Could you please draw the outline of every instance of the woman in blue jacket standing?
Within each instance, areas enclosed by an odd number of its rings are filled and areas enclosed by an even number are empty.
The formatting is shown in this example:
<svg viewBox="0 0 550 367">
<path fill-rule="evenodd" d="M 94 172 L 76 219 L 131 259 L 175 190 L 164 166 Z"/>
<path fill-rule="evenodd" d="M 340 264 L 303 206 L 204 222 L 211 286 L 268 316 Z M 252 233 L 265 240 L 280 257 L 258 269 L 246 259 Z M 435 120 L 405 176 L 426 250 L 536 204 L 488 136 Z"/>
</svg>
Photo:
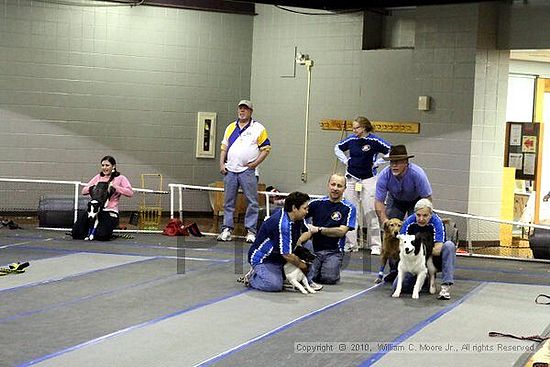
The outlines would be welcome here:
<svg viewBox="0 0 550 367">
<path fill-rule="evenodd" d="M 371 249 L 371 254 L 380 254 L 381 248 L 380 226 L 374 207 L 374 196 L 376 188 L 376 170 L 375 163 L 379 154 L 387 155 L 392 144 L 373 133 L 374 129 L 371 122 L 365 117 L 359 116 L 352 122 L 353 134 L 335 145 L 334 151 L 339 160 L 346 166 L 346 189 L 343 197 L 355 205 L 358 218 L 362 216 L 364 226 L 368 228 L 367 242 Z M 351 251 L 356 251 L 360 248 L 357 244 L 357 230 L 347 232 L 346 239 L 346 250 Z"/>
</svg>

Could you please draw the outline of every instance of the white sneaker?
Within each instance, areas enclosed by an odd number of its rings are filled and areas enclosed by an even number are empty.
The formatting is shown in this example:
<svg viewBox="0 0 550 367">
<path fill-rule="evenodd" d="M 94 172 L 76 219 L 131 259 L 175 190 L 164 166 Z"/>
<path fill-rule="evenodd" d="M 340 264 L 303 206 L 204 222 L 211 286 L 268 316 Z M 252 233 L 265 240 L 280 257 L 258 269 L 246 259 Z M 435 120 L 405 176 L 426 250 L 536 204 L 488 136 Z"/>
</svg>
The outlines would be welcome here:
<svg viewBox="0 0 550 367">
<path fill-rule="evenodd" d="M 381 253 L 381 246 L 379 245 L 371 245 L 371 255 L 380 255 Z"/>
<path fill-rule="evenodd" d="M 231 241 L 232 237 L 231 234 L 231 230 L 228 228 L 224 228 L 221 233 L 217 236 L 217 240 L 220 241 Z"/>
<path fill-rule="evenodd" d="M 323 289 L 323 285 L 318 284 L 312 281 L 311 283 L 310 281 L 310 286 L 313 290 L 317 291 L 321 291 L 319 290 Z"/>
<path fill-rule="evenodd" d="M 359 250 L 357 246 L 352 246 L 348 244 L 346 244 L 344 248 L 344 252 L 358 252 Z"/>
<path fill-rule="evenodd" d="M 254 232 L 248 231 L 247 236 L 246 234 L 245 242 L 250 243 L 254 243 L 256 238 L 256 236 Z"/>
<path fill-rule="evenodd" d="M 443 300 L 450 300 L 451 297 L 450 292 L 451 285 L 443 284 L 442 283 L 440 292 L 438 296 L 438 299 Z"/>
</svg>

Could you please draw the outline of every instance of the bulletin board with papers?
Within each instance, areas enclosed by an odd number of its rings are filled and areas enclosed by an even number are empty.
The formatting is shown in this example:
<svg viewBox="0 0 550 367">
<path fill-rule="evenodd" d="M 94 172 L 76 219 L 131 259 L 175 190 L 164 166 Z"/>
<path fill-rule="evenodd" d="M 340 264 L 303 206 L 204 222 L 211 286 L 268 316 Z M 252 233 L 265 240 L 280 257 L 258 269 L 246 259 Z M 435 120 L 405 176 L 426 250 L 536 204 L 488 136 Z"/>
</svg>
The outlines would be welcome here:
<svg viewBox="0 0 550 367">
<path fill-rule="evenodd" d="M 507 122 L 506 131 L 506 138 L 504 166 L 509 167 L 515 167 L 516 171 L 515 178 L 525 180 L 535 180 L 537 173 L 538 148 L 540 132 L 540 123 L 522 122 Z"/>
</svg>

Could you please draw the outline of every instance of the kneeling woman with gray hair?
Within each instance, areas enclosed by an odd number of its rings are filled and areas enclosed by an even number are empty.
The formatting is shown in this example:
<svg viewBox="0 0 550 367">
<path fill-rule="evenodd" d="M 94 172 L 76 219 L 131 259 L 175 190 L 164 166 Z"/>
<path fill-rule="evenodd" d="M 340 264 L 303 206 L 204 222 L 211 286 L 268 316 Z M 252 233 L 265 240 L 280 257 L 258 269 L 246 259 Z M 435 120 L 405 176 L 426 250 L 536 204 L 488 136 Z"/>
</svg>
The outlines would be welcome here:
<svg viewBox="0 0 550 367">
<path fill-rule="evenodd" d="M 456 252 L 456 245 L 451 241 L 446 240 L 445 228 L 441 219 L 437 214 L 433 212 L 433 204 L 429 199 L 423 198 L 418 201 L 414 207 L 414 214 L 410 215 L 403 223 L 400 233 L 405 234 L 414 235 L 420 232 L 427 232 L 434 236 L 434 245 L 432 253 L 434 263 L 438 269 L 442 271 L 442 283 L 440 292 L 438 298 L 444 300 L 450 300 L 450 290 L 451 286 L 454 282 L 454 275 Z M 403 283 L 403 290 L 412 291 L 415 282 L 415 278 L 413 274 L 407 273 Z M 394 288 L 396 283 L 394 281 Z"/>
</svg>

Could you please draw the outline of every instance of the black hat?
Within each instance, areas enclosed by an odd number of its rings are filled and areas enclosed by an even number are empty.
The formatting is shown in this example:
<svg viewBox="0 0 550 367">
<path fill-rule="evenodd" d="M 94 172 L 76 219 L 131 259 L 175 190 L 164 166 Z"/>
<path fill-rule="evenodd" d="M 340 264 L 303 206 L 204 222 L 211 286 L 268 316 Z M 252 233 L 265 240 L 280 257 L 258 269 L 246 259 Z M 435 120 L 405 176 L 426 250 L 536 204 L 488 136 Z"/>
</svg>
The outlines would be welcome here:
<svg viewBox="0 0 550 367">
<path fill-rule="evenodd" d="M 387 157 L 383 157 L 384 160 L 389 161 L 403 160 L 407 159 L 412 158 L 415 156 L 413 155 L 408 155 L 406 148 L 404 145 L 395 145 L 390 148 L 389 156 Z"/>
</svg>

